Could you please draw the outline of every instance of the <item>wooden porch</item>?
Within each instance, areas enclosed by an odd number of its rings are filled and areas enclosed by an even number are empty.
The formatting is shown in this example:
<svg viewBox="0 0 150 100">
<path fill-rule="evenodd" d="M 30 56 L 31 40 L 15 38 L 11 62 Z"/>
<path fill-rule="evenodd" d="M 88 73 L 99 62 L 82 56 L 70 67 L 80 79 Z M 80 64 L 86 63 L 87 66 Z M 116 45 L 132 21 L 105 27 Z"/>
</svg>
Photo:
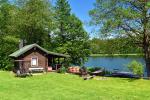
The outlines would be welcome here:
<svg viewBox="0 0 150 100">
<path fill-rule="evenodd" d="M 65 66 L 65 60 L 66 62 L 65 58 L 63 58 L 57 57 L 59 58 L 55 57 L 50 57 L 50 59 L 48 59 L 48 64 L 47 65 L 49 66 L 32 66 L 31 63 L 32 63 L 31 60 L 14 60 L 14 66 L 15 64 L 14 69 L 15 67 L 14 71 L 17 72 L 15 71 L 20 70 L 21 73 L 37 72 L 54 72 L 61 68 L 64 64 Z"/>
</svg>

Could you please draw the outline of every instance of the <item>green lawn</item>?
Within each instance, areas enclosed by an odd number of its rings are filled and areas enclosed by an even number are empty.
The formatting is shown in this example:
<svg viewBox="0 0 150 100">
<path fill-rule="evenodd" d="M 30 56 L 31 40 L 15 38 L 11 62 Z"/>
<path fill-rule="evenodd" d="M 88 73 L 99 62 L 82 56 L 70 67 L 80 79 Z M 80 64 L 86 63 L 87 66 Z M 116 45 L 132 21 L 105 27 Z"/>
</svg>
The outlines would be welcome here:
<svg viewBox="0 0 150 100">
<path fill-rule="evenodd" d="M 95 80 L 100 78 L 98 78 L 84 81 L 83 79 L 75 75 L 65 74 L 49 73 L 47 74 L 30 77 L 24 78 L 15 78 L 11 72 L 5 72 L 1 71 L 0 74 L 0 100 L 150 100 L 150 81 L 148 80 L 132 80 L 128 79 L 112 78 L 108 78 L 104 80 Z"/>
</svg>

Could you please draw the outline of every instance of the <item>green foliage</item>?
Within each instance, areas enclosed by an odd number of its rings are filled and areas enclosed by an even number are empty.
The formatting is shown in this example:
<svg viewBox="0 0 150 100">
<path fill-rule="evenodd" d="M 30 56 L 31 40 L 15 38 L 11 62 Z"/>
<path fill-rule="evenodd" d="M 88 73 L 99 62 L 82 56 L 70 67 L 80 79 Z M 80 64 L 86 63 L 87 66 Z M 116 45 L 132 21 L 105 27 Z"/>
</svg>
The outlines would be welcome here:
<svg viewBox="0 0 150 100">
<path fill-rule="evenodd" d="M 67 72 L 67 68 L 64 66 L 63 66 L 56 72 L 61 73 L 66 73 Z"/>
<path fill-rule="evenodd" d="M 55 51 L 63 53 L 66 53 L 70 55 L 71 56 L 69 60 L 68 58 L 68 62 L 73 63 L 71 64 L 79 65 L 83 64 L 86 60 L 90 53 L 90 47 L 88 39 L 89 39 L 87 32 L 84 30 L 82 22 L 73 14 L 71 14 L 71 10 L 67 0 L 57 0 L 55 8 L 55 16 L 56 28 L 57 26 L 55 33 L 54 31 L 55 36 L 53 41 L 52 42 L 54 48 L 54 52 Z"/>
<path fill-rule="evenodd" d="M 4 36 L 6 37 L 2 36 L 4 37 L 0 39 L 0 69 L 7 70 L 11 70 L 13 66 L 13 65 L 9 56 L 10 54 L 14 52 L 14 50 L 17 50 L 19 39 L 12 36 L 11 37 L 9 36 Z"/>
<path fill-rule="evenodd" d="M 20 39 L 26 41 L 26 44 L 29 44 L 36 43 L 51 51 L 67 54 L 71 56 L 70 59 L 65 60 L 68 64 L 71 63 L 79 65 L 84 63 L 89 55 L 89 48 L 90 48 L 88 39 L 89 39 L 87 32 L 84 30 L 82 22 L 78 19 L 75 15 L 71 14 L 71 9 L 69 4 L 67 0 L 57 0 L 55 7 L 50 4 L 52 3 L 48 0 L 13 0 L 9 2 L 9 0 L 0 0 L 0 54 L 0 69 L 11 69 L 12 64 L 9 57 L 7 56 L 17 50 L 19 42 Z"/>
<path fill-rule="evenodd" d="M 130 42 L 130 40 L 131 39 L 127 38 L 120 37 L 120 38 L 104 39 L 93 38 L 90 42 L 91 46 L 91 50 L 92 54 L 125 54 L 138 53 L 142 53 L 141 47 L 140 49 L 137 45 L 133 44 L 135 43 Z"/>
<path fill-rule="evenodd" d="M 132 62 L 127 65 L 128 69 L 134 73 L 135 74 L 141 76 L 143 75 L 143 65 L 135 60 L 132 61 Z"/>
<path fill-rule="evenodd" d="M 0 3 L 0 69 L 5 70 L 11 70 L 13 66 L 12 62 L 10 61 L 9 54 L 13 53 L 16 49 L 17 50 L 18 45 L 19 41 L 19 40 L 16 35 L 11 33 L 10 29 L 10 25 L 12 22 L 13 15 L 15 7 L 13 5 L 9 4 L 10 3 L 6 0 L 1 0 Z"/>
<path fill-rule="evenodd" d="M 139 1 L 139 0 L 134 1 L 130 0 L 96 0 L 96 3 L 94 4 L 95 8 L 89 12 L 89 13 L 92 18 L 91 24 L 97 25 L 101 25 L 101 32 L 105 34 L 106 35 L 115 34 L 119 33 L 123 33 L 125 31 L 130 31 L 129 29 L 133 28 L 139 30 L 137 29 L 141 26 L 138 26 L 139 24 L 140 23 L 134 20 L 140 20 L 140 18 L 144 18 L 142 16 L 142 12 L 143 9 L 144 11 L 144 3 Z M 142 8 L 138 8 L 138 6 L 142 6 Z M 142 9 L 142 10 L 140 10 L 138 9 Z M 132 22 L 133 24 L 130 23 Z M 123 28 L 123 32 L 122 30 Z M 132 29 L 131 31 L 133 31 Z M 99 13 L 100 12 L 102 13 Z"/>
<path fill-rule="evenodd" d="M 92 19 L 90 23 L 91 23 L 91 25 L 97 26 L 99 30 L 98 32 L 103 34 L 104 36 L 113 37 L 119 36 L 124 37 L 130 38 L 130 43 L 134 43 L 135 44 L 139 47 L 142 47 L 142 49 L 145 59 L 146 64 L 147 72 L 148 77 L 150 77 L 150 60 L 149 62 L 150 56 L 150 38 L 149 34 L 150 26 L 150 20 L 149 16 L 150 14 L 150 10 L 149 1 L 147 0 L 96 0 L 94 7 L 89 13 Z"/>
<path fill-rule="evenodd" d="M 28 45 L 29 44 L 36 43 L 40 45 L 43 45 L 44 43 L 48 38 L 49 33 L 52 29 L 52 16 L 53 14 L 51 8 L 50 2 L 47 0 L 27 0 L 25 1 L 23 0 L 21 4 L 23 4 L 17 11 L 15 17 L 14 15 L 14 19 L 17 19 L 14 22 L 15 25 L 11 25 L 14 26 L 14 32 L 17 32 L 20 36 L 20 38 L 26 40 Z"/>
<path fill-rule="evenodd" d="M 69 32 L 70 30 L 69 34 L 70 33 L 67 40 L 68 42 L 66 44 L 66 52 L 71 56 L 71 60 L 70 58 L 72 64 L 78 65 L 82 65 L 86 60 L 90 53 L 90 44 L 88 40 L 88 36 L 86 32 L 84 30 L 81 22 L 78 18 L 73 15 L 70 21 L 70 25 Z M 71 27 L 72 25 L 72 29 Z"/>
<path fill-rule="evenodd" d="M 10 24 L 12 23 L 12 19 L 15 11 L 13 10 L 17 7 L 12 6 L 14 5 L 8 4 L 10 3 L 6 0 L 2 0 L 0 4 L 0 23 L 1 21 L 0 26 L 0 32 L 1 36 L 3 33 L 3 35 L 10 34 Z"/>
</svg>

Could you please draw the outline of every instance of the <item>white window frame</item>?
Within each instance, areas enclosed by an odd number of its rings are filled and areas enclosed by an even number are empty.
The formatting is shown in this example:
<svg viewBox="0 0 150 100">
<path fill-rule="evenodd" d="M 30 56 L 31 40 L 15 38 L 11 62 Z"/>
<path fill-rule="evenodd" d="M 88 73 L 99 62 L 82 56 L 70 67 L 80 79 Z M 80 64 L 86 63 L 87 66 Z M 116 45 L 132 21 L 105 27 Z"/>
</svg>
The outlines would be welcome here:
<svg viewBox="0 0 150 100">
<path fill-rule="evenodd" d="M 32 57 L 31 58 L 31 67 L 37 67 L 38 66 L 38 57 L 36 56 Z M 32 59 L 33 61 L 33 59 L 37 59 L 36 61 L 36 65 L 33 65 Z"/>
</svg>

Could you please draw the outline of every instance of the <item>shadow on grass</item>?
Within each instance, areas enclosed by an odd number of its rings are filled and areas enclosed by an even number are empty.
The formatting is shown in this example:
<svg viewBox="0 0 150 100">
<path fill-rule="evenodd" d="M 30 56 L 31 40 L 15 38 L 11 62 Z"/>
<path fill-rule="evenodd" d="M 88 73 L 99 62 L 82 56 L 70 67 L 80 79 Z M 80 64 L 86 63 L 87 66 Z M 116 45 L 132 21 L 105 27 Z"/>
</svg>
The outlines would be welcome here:
<svg viewBox="0 0 150 100">
<path fill-rule="evenodd" d="M 150 78 L 146 77 L 142 77 L 144 78 L 126 78 L 122 79 L 125 80 L 129 82 L 133 82 L 141 79 L 146 80 L 150 80 Z"/>
<path fill-rule="evenodd" d="M 122 80 L 125 80 L 129 82 L 133 82 L 141 79 L 139 78 L 125 78 Z"/>
</svg>

